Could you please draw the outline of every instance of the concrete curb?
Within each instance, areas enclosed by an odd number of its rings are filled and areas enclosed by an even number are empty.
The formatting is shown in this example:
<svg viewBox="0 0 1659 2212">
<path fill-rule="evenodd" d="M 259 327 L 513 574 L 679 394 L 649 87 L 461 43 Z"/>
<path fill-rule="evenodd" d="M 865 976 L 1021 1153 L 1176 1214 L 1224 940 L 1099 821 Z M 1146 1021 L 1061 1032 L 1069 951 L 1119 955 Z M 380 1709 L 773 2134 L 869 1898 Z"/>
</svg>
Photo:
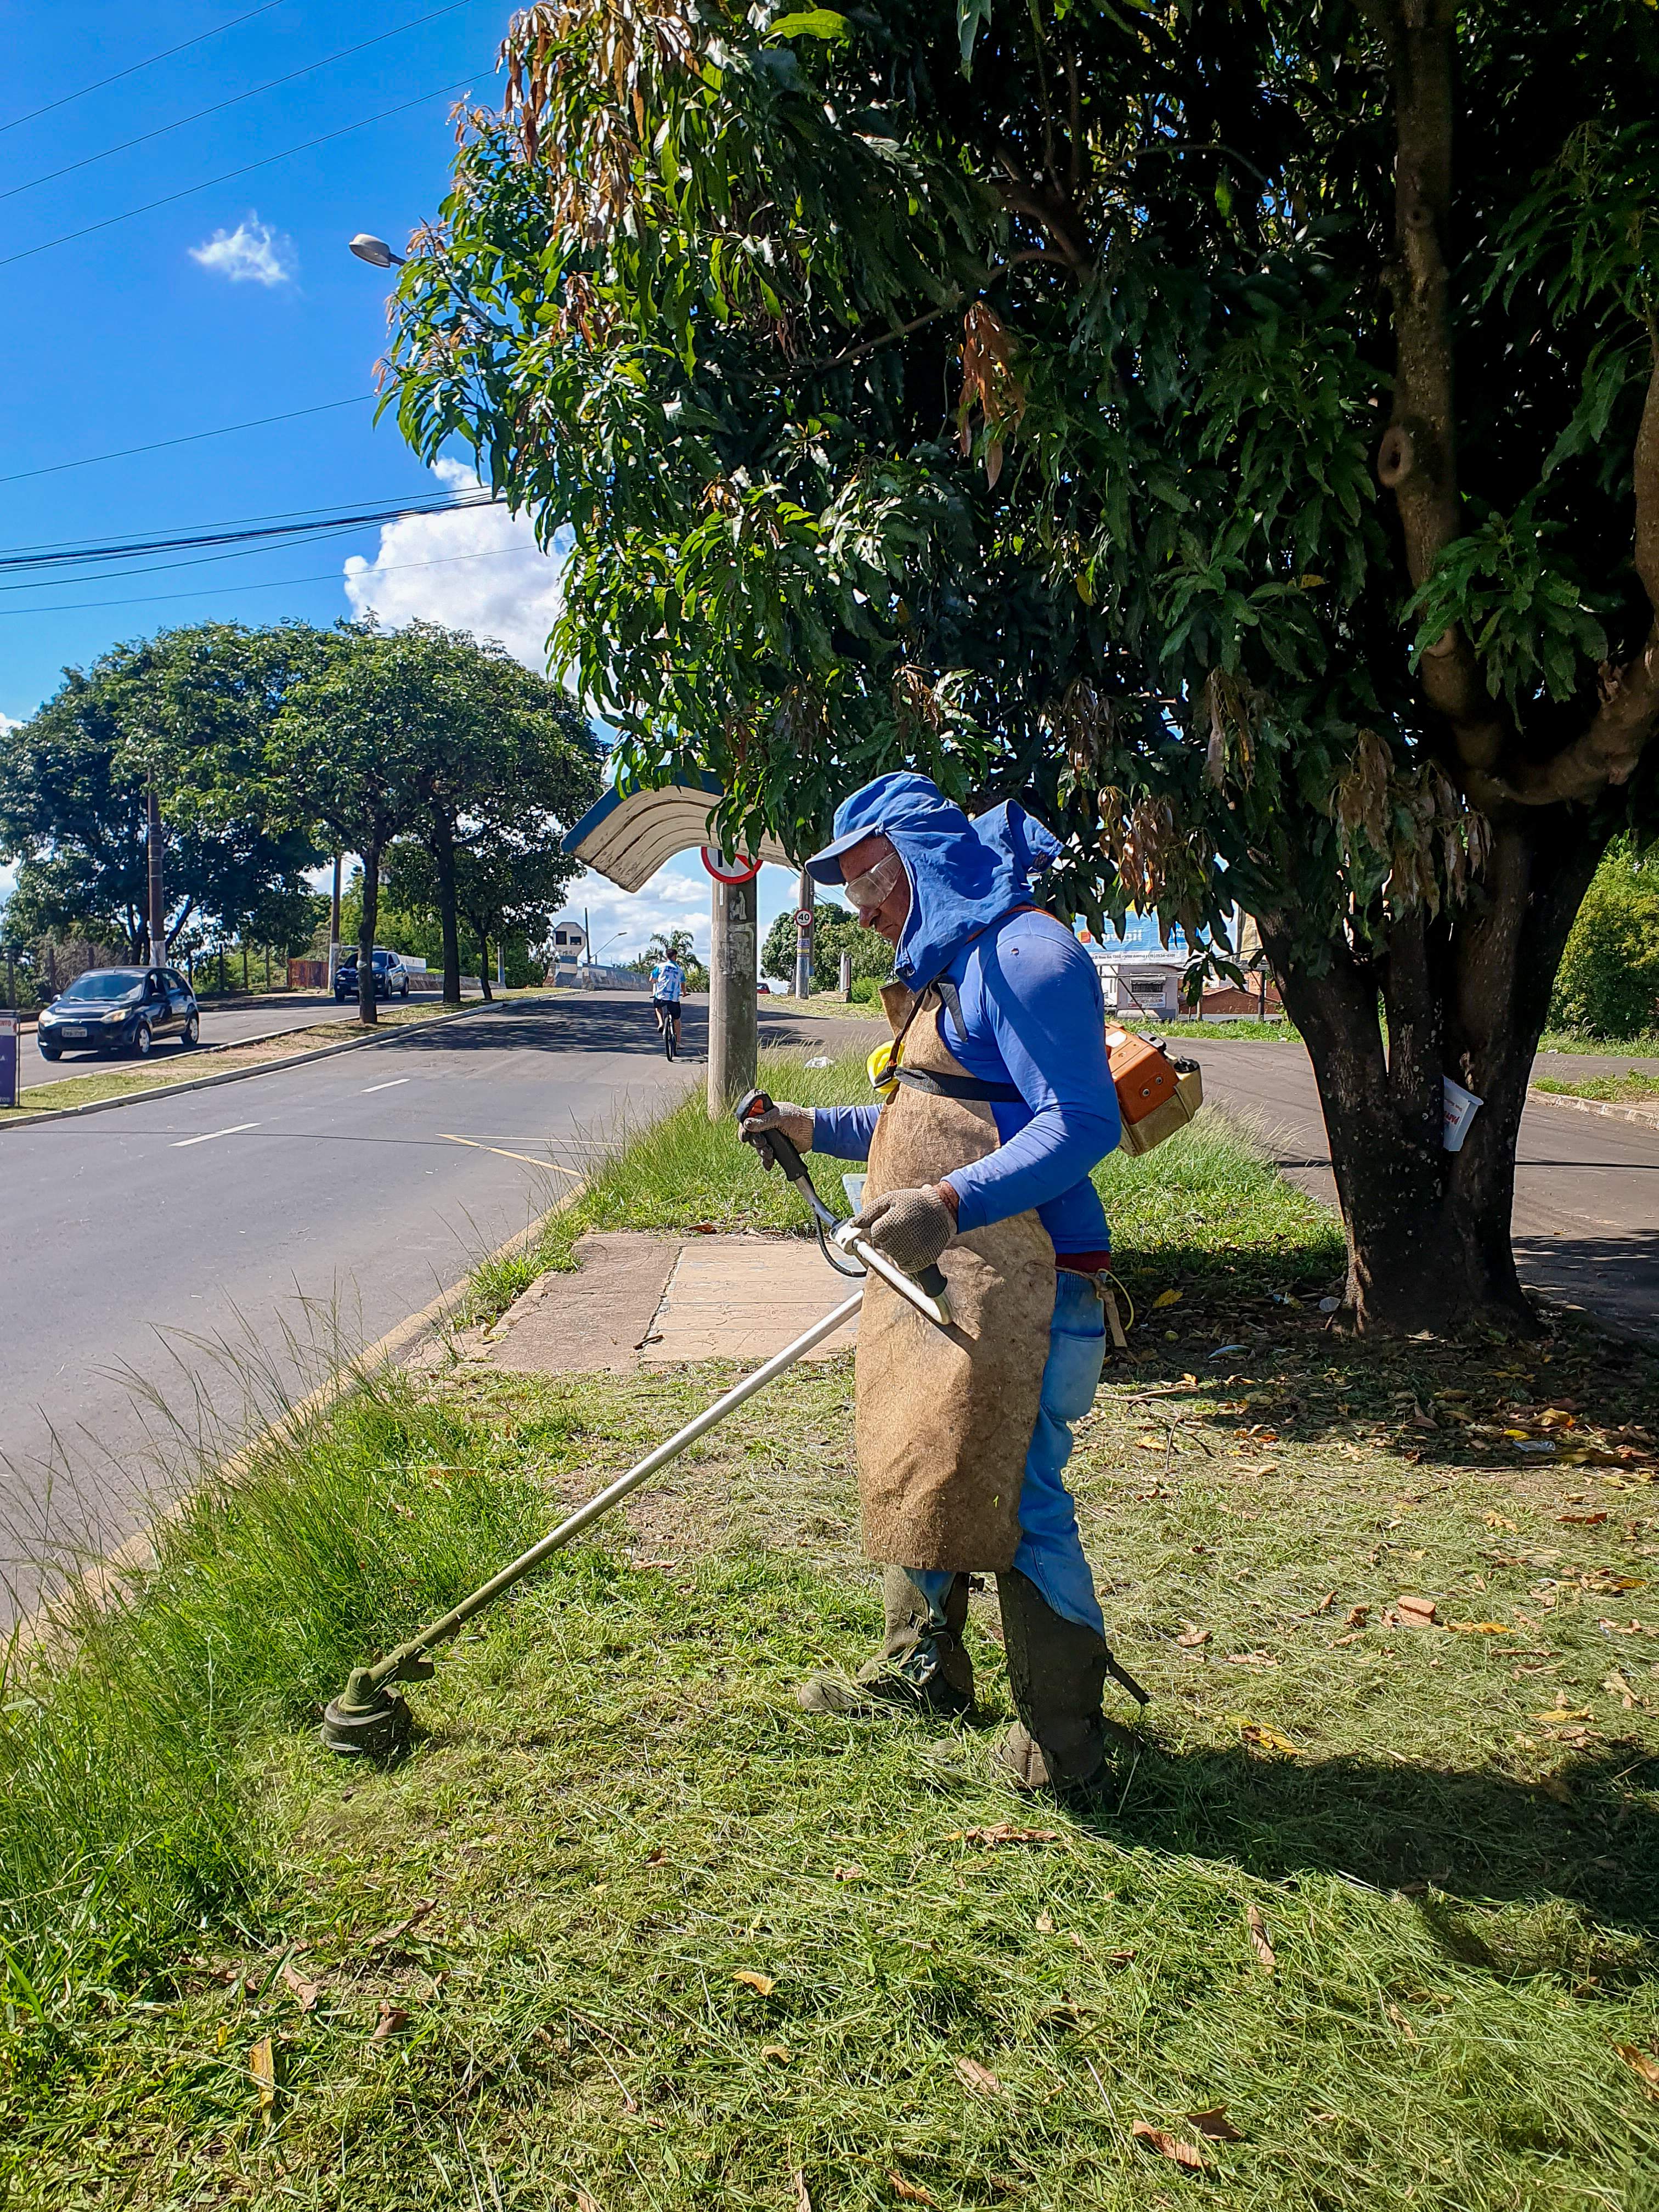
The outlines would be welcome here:
<svg viewBox="0 0 1659 2212">
<path fill-rule="evenodd" d="M 1529 1085 L 1528 1094 L 1528 1102 L 1559 1107 L 1620 1121 L 1644 1128 L 1659 1131 L 1659 1110 L 1651 1110 L 1565 1094 L 1541 1091 Z"/>
<path fill-rule="evenodd" d="M 541 994 L 535 998 L 498 1000 L 487 1005 L 481 1001 L 416 1023 L 398 1025 L 380 1035 L 347 1040 L 301 1053 L 286 1054 L 262 1064 L 74 1105 L 0 1117 L 0 1133 L 184 1095 L 286 1070 L 349 1052 L 396 1043 L 415 1034 L 470 1015 L 485 1014 L 541 1002 Z M 224 1050 L 244 1048 L 228 1045 L 208 1049 Z M 268 1042 L 270 1038 L 248 1042 Z"/>
<path fill-rule="evenodd" d="M 396 1325 L 313 1389 L 214 1470 L 212 1480 L 234 1484 L 246 1476 L 261 1451 L 299 1434 L 308 1422 L 325 1413 L 365 1377 L 398 1363 L 426 1334 L 439 1328 L 465 1300 L 477 1266 L 420 1310 Z M 191 1501 L 188 1495 L 164 1508 L 113 1551 L 74 1576 L 68 1587 L 24 1615 L 0 1641 L 0 1650 L 9 1655 L 33 1649 L 66 1630 L 65 1609 L 78 1597 L 100 1607 L 114 1601 L 130 1579 L 155 1564 L 155 1533 L 179 1517 Z M 534 1243 L 550 1223 L 577 1203 L 586 1191 L 586 1178 L 480 1262 L 483 1266 L 507 1260 Z"/>
</svg>

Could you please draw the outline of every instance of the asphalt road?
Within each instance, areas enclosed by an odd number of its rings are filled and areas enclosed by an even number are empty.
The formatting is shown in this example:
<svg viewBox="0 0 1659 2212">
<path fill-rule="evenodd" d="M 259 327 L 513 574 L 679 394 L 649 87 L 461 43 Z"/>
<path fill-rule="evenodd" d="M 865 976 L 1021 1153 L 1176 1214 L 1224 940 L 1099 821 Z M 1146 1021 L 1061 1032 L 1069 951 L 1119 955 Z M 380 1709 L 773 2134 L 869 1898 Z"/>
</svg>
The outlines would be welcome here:
<svg viewBox="0 0 1659 2212">
<path fill-rule="evenodd" d="M 302 1027 L 356 1018 L 356 1000 L 340 1006 L 329 993 L 295 994 L 276 1005 L 203 1006 L 200 1038 L 204 1046 L 247 1042 Z M 132 1055 L 112 1063 L 91 1054 L 72 1054 L 55 1063 L 46 1063 L 39 1054 L 33 1030 L 20 1038 L 22 1088 L 104 1071 L 112 1065 L 128 1068 L 140 1065 Z M 182 1057 L 193 1057 L 176 1038 L 158 1040 L 154 1048 L 154 1063 L 158 1066 Z M 478 996 L 476 982 L 469 991 L 464 981 L 463 997 Z M 434 995 L 441 985 L 434 984 L 434 994 L 414 994 L 416 998 Z M 202 1072 L 211 1072 L 210 1060 Z"/>
<path fill-rule="evenodd" d="M 1534 1099 L 1523 1114 L 1517 1156 L 1513 1244 L 1526 1286 L 1561 1304 L 1579 1307 L 1650 1341 L 1659 1340 L 1659 1132 Z M 1243 1041 L 1212 1043 L 1183 1039 L 1176 1049 L 1201 1065 L 1206 1097 L 1257 1123 L 1278 1164 L 1295 1181 L 1334 1207 L 1336 1199 L 1327 1135 L 1310 1063 L 1300 1044 Z M 1568 1079 L 1582 1073 L 1614 1073 L 1641 1061 L 1560 1055 L 1539 1060 L 1535 1072 Z"/>
</svg>

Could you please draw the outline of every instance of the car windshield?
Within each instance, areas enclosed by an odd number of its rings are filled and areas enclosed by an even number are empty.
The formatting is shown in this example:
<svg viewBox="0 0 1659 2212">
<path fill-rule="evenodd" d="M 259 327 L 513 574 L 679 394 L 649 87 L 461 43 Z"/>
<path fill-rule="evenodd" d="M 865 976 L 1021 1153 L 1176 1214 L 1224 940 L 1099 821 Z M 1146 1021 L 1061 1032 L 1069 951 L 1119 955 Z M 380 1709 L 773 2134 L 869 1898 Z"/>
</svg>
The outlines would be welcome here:
<svg viewBox="0 0 1659 2212">
<path fill-rule="evenodd" d="M 143 988 L 145 979 L 143 971 L 106 970 L 88 972 L 70 985 L 63 995 L 64 1000 L 106 1001 L 118 1000 Z"/>
</svg>

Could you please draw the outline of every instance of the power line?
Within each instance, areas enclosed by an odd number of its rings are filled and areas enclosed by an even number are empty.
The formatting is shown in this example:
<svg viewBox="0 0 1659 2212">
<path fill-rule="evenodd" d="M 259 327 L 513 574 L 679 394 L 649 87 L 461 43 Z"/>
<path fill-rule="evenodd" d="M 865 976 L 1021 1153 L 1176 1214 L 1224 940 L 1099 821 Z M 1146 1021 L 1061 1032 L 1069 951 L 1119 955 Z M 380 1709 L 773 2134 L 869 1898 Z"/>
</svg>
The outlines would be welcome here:
<svg viewBox="0 0 1659 2212">
<path fill-rule="evenodd" d="M 475 4 L 475 0 L 450 0 L 448 4 L 403 25 L 188 115 L 0 192 L 0 202 L 15 197 L 254 98 L 356 54 L 466 6 Z"/>
<path fill-rule="evenodd" d="M 0 609 L 0 617 L 26 615 L 33 616 L 162 603 L 210 595 L 224 596 L 264 590 L 286 589 L 317 581 L 343 581 L 343 572 L 337 569 L 306 576 L 235 586 L 204 586 L 200 590 L 93 602 L 69 603 L 58 606 Z M 376 577 L 398 570 L 525 553 L 535 550 L 527 546 L 511 546 L 417 562 L 396 563 L 373 569 Z"/>
<path fill-rule="evenodd" d="M 33 550 L 25 548 L 0 555 L 0 574 L 51 568 L 61 568 L 146 555 L 222 545 L 239 545 L 387 523 L 411 516 L 462 512 L 504 503 L 482 487 L 449 500 L 418 504 L 411 502 L 354 514 L 315 510 L 304 520 L 274 520 L 247 527 L 226 526 L 149 540 Z"/>
<path fill-rule="evenodd" d="M 462 89 L 471 80 L 465 78 L 431 90 L 395 107 L 208 179 L 29 248 L 0 258 L 0 269 L 132 219 L 143 214 L 253 172 L 404 112 L 430 100 Z"/>
<path fill-rule="evenodd" d="M 69 104 L 193 47 L 283 3 L 282 0 L 264 0 L 264 4 L 164 52 L 58 98 L 37 109 L 0 125 L 0 133 L 7 132 L 43 115 L 56 112 Z"/>
<path fill-rule="evenodd" d="M 61 586 L 66 582 L 112 580 L 131 576 L 149 577 L 178 569 L 259 556 L 267 550 L 285 550 L 287 545 L 320 543 L 331 538 L 354 534 L 360 524 L 337 521 L 295 526 L 278 549 L 262 533 L 255 533 L 256 542 L 236 544 L 234 550 L 202 554 L 182 561 L 153 561 L 131 569 L 108 569 L 95 565 L 89 574 L 56 573 L 33 581 L 0 583 L 0 595 Z M 495 504 L 487 501 L 476 501 L 411 510 L 416 518 L 475 511 Z M 72 556 L 66 556 L 65 568 L 77 567 Z"/>
<path fill-rule="evenodd" d="M 246 526 L 294 520 L 350 520 L 355 510 L 349 506 L 332 505 L 310 508 L 270 511 L 250 517 L 236 518 L 192 526 L 177 526 L 171 534 L 159 541 L 157 550 L 166 550 L 189 532 L 233 532 Z M 106 540 L 84 539 L 38 542 L 0 549 L 0 561 L 15 554 L 59 553 L 72 558 L 82 551 L 124 554 L 145 550 L 145 544 L 133 532 L 122 532 Z M 423 504 L 410 499 L 398 512 L 441 511 L 459 501 L 475 501 L 485 489 L 477 483 L 465 492 Z"/>
<path fill-rule="evenodd" d="M 244 422 L 155 441 L 140 447 L 19 471 L 0 477 L 0 485 L 135 456 L 312 415 L 368 403 L 375 395 L 364 393 L 348 399 L 288 411 Z"/>
</svg>

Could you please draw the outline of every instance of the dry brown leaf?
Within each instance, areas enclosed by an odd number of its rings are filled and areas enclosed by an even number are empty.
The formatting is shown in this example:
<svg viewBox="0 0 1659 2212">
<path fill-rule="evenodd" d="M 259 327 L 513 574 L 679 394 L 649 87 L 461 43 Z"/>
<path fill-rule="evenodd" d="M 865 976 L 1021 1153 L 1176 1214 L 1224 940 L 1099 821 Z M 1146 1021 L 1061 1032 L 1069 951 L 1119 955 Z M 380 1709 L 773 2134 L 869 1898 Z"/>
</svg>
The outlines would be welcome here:
<svg viewBox="0 0 1659 2212">
<path fill-rule="evenodd" d="M 997 2075 L 975 2060 L 964 2057 L 957 2057 L 953 2062 L 954 2070 L 963 2086 L 972 2093 L 982 2096 L 990 2097 L 1000 2094 L 1003 2086 Z"/>
<path fill-rule="evenodd" d="M 762 2047 L 760 2054 L 763 2058 L 781 2065 L 787 2065 L 790 2059 L 790 2054 L 787 2047 L 780 2045 L 768 2045 Z"/>
<path fill-rule="evenodd" d="M 1211 1641 L 1212 1632 L 1190 1622 L 1183 1622 L 1184 1632 L 1176 1639 L 1179 1648 L 1192 1650 L 1201 1648 Z"/>
<path fill-rule="evenodd" d="M 267 2034 L 257 2039 L 251 2046 L 248 2056 L 249 2072 L 258 2087 L 260 2111 L 268 2112 L 274 2107 L 276 2093 L 276 2057 L 272 2038 Z"/>
<path fill-rule="evenodd" d="M 1509 1625 L 1493 1621 L 1468 1622 L 1452 1621 L 1443 1624 L 1449 1632 L 1468 1634 L 1511 1634 L 1515 1632 Z"/>
<path fill-rule="evenodd" d="M 603 2209 L 593 2197 L 583 2188 L 577 2186 L 575 2191 L 576 2212 L 603 2212 Z"/>
<path fill-rule="evenodd" d="M 1044 1829 L 1018 1827 L 1004 1822 L 994 1826 L 971 1827 L 963 1832 L 963 1840 L 987 1848 L 1015 1843 L 1047 1843 L 1058 1840 L 1058 1832 Z"/>
<path fill-rule="evenodd" d="M 368 1937 L 366 1942 L 370 1948 L 383 1948 L 392 1947 L 408 1934 L 434 1909 L 436 1899 L 432 1897 L 418 1900 L 406 1917 Z"/>
<path fill-rule="evenodd" d="M 844 1883 L 856 1881 L 866 1878 L 866 1871 L 860 1864 L 851 1863 L 844 1865 L 836 1865 L 833 1870 L 833 1877 L 836 1881 Z"/>
<path fill-rule="evenodd" d="M 1138 2118 L 1132 2124 L 1132 2136 L 1185 2170 L 1196 2172 L 1206 2169 L 1208 2163 L 1200 2148 Z"/>
<path fill-rule="evenodd" d="M 803 2172 L 797 2171 L 793 2178 L 796 2193 L 796 2212 L 813 2212 L 812 2203 Z"/>
<path fill-rule="evenodd" d="M 1045 1910 L 1036 1917 L 1035 1925 L 1036 1931 L 1047 1934 L 1054 1932 L 1055 1924 L 1052 1913 Z"/>
<path fill-rule="evenodd" d="M 1636 2073 L 1650 2095 L 1659 2099 L 1659 2060 L 1640 2047 L 1629 2045 L 1614 2045 L 1615 2051 Z"/>
<path fill-rule="evenodd" d="M 1303 1756 L 1303 1748 L 1267 1723 L 1243 1721 L 1238 1723 L 1242 1739 L 1261 1748 L 1286 1755 Z"/>
<path fill-rule="evenodd" d="M 371 2037 L 371 2042 L 382 2042 L 401 2031 L 408 2023 L 410 2015 L 407 2010 L 392 2003 L 389 1999 L 383 1998 L 380 2001 L 378 2019 Z"/>
<path fill-rule="evenodd" d="M 295 1998 L 301 2013 L 308 2013 L 315 2008 L 320 1994 L 319 1984 L 307 1979 L 298 1972 L 291 1962 L 284 1961 L 280 1978 Z"/>
<path fill-rule="evenodd" d="M 775 1988 L 775 1979 L 752 1970 L 737 1970 L 732 1976 L 734 1982 L 747 1987 L 762 1996 L 769 1996 Z"/>
<path fill-rule="evenodd" d="M 933 2207 L 937 2205 L 937 2200 L 924 2186 L 909 2182 L 895 2171 L 889 2170 L 887 2177 L 896 2195 L 901 2201 Z"/>
<path fill-rule="evenodd" d="M 1333 1609 L 1336 1594 L 1334 1589 L 1328 1593 L 1310 1608 L 1310 1615 L 1328 1613 Z"/>
<path fill-rule="evenodd" d="M 1201 2134 L 1217 2141 L 1233 2142 L 1243 2141 L 1245 2137 L 1231 2123 L 1227 2115 L 1227 2107 L 1224 2105 L 1202 2111 L 1189 2112 L 1186 2116 L 1188 2122 Z"/>
<path fill-rule="evenodd" d="M 1276 1956 L 1268 1936 L 1264 1918 L 1257 1906 L 1253 1903 L 1248 1905 L 1245 1917 L 1251 1942 L 1262 1969 L 1272 1975 L 1276 1969 Z"/>
<path fill-rule="evenodd" d="M 1558 1522 L 1562 1525 L 1578 1526 L 1595 1526 L 1605 1522 L 1609 1516 L 1605 1510 L 1589 1512 L 1569 1512 L 1561 1514 L 1557 1516 Z"/>
<path fill-rule="evenodd" d="M 1349 1628 L 1362 1629 L 1366 1626 L 1371 1607 L 1365 1605 L 1357 1605 L 1350 1609 L 1346 1618 L 1346 1624 Z"/>
</svg>

